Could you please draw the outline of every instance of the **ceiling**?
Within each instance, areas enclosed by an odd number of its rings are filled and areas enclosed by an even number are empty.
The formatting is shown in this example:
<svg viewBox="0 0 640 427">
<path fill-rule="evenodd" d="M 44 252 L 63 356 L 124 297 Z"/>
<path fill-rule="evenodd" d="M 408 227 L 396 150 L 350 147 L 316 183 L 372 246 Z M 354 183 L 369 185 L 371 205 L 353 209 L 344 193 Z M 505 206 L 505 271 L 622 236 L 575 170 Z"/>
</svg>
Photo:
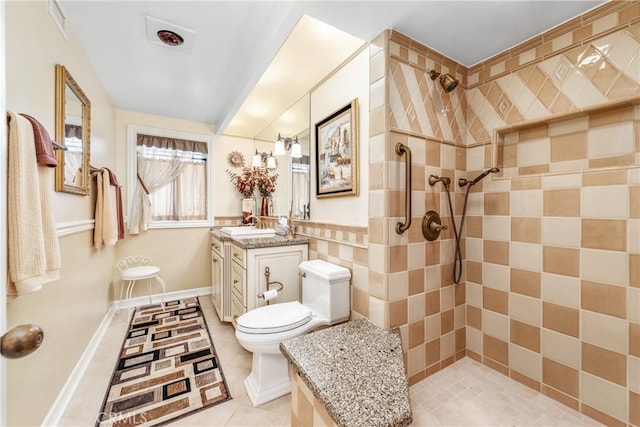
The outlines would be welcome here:
<svg viewBox="0 0 640 427">
<path fill-rule="evenodd" d="M 386 29 L 392 28 L 468 67 L 482 61 L 602 4 L 606 0 L 418 1 L 176 1 L 93 1 L 61 0 L 72 30 L 76 34 L 116 108 L 201 122 L 211 124 L 218 134 L 225 133 L 235 116 L 251 106 L 248 99 L 304 14 L 354 36 L 354 45 L 360 45 L 358 39 L 369 41 Z M 279 116 L 319 82 L 317 73 L 310 72 L 321 62 L 326 64 L 331 48 L 315 36 L 321 47 L 306 48 L 311 55 L 299 59 L 297 65 L 286 68 L 298 71 L 295 85 L 290 74 L 270 72 L 268 82 L 275 87 L 266 99 L 286 98 L 286 102 L 264 104 L 262 122 L 249 127 L 236 126 L 233 134 L 254 138 L 258 128 Z M 155 25 L 162 25 L 181 34 L 186 42 L 181 46 L 172 48 L 157 43 L 146 35 Z M 339 64 L 346 56 L 343 51 L 333 59 Z"/>
</svg>

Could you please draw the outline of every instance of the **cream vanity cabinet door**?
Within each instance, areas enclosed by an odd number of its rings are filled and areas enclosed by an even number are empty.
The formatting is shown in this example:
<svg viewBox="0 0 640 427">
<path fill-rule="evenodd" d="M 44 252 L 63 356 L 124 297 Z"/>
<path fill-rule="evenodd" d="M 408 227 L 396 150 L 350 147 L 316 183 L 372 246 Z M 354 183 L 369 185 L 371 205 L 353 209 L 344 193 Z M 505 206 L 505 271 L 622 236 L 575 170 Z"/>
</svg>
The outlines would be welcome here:
<svg viewBox="0 0 640 427">
<path fill-rule="evenodd" d="M 231 307 L 231 292 L 229 286 L 229 282 L 230 244 L 221 241 L 212 234 L 211 237 L 211 267 L 212 301 L 215 309 L 221 321 L 226 321 L 228 322 L 232 320 Z"/>
<path fill-rule="evenodd" d="M 299 264 L 308 259 L 308 244 L 249 249 L 246 256 L 247 288 L 246 293 L 247 311 L 267 304 L 263 299 L 257 295 L 267 290 L 267 279 L 264 273 L 268 267 L 270 275 L 269 282 L 281 282 L 283 286 L 276 299 L 270 301 L 270 303 L 280 303 L 301 300 L 301 278 L 299 274 Z M 279 285 L 273 284 L 268 289 L 277 289 Z"/>
<path fill-rule="evenodd" d="M 219 253 L 212 249 L 211 269 L 212 291 L 212 301 L 216 312 L 221 320 L 222 320 L 224 316 L 222 310 L 222 294 L 224 263 L 224 259 Z"/>
<path fill-rule="evenodd" d="M 246 294 L 246 266 L 245 262 L 246 256 L 246 250 L 234 244 L 230 244 L 230 275 L 229 286 L 231 298 L 231 320 L 235 328 L 236 319 L 247 311 Z"/>
</svg>

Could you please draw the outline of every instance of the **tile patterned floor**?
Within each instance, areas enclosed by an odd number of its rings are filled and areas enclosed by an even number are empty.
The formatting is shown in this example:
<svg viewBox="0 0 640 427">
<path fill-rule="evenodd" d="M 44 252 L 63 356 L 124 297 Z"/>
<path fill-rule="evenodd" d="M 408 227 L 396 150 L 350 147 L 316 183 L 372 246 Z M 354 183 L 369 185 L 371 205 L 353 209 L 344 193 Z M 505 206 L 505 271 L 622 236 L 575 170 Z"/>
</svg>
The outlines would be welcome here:
<svg viewBox="0 0 640 427">
<path fill-rule="evenodd" d="M 598 423 L 470 359 L 466 358 L 409 388 L 414 421 L 412 426 L 493 426 L 497 425 L 542 426 L 594 426 Z M 229 401 L 174 422 L 171 426 L 290 426 L 290 394 L 256 408 L 252 407 L 245 391 L 243 381 L 251 369 L 251 353 L 246 351 L 237 343 L 232 326 L 218 321 L 209 298 L 201 296 L 200 301 L 233 399 Z M 123 310 L 115 316 L 60 422 L 60 426 L 93 426 L 102 402 L 129 320 L 127 311 Z"/>
</svg>

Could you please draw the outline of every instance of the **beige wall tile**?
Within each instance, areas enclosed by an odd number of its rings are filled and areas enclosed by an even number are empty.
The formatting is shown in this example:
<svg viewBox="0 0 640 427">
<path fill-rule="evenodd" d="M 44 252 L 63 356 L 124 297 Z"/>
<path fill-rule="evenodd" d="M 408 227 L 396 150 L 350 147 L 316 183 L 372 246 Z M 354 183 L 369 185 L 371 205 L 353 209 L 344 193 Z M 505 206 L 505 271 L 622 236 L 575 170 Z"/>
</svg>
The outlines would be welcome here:
<svg viewBox="0 0 640 427">
<path fill-rule="evenodd" d="M 588 311 L 582 309 L 581 314 L 581 339 L 586 342 L 620 353 L 626 354 L 628 351 L 628 332 L 627 323 L 625 320 L 614 317 Z"/>
<path fill-rule="evenodd" d="M 511 239 L 515 241 L 533 243 L 541 243 L 541 218 L 533 218 L 515 217 L 511 219 Z"/>
<path fill-rule="evenodd" d="M 629 391 L 629 423 L 636 426 L 640 426 L 640 394 Z"/>
<path fill-rule="evenodd" d="M 427 316 L 429 316 L 440 312 L 440 290 L 435 290 L 426 294 L 425 303 L 425 311 Z"/>
<path fill-rule="evenodd" d="M 510 217 L 501 215 L 484 215 L 482 229 L 483 235 L 479 237 L 482 237 L 489 240 L 504 241 L 509 241 L 510 237 Z"/>
<path fill-rule="evenodd" d="M 543 382 L 551 387 L 576 398 L 579 398 L 579 371 L 570 367 L 546 358 L 543 358 L 542 371 Z"/>
<path fill-rule="evenodd" d="M 482 329 L 484 333 L 504 341 L 509 341 L 509 317 L 489 310 L 482 310 Z"/>
<path fill-rule="evenodd" d="M 407 352 L 407 376 L 411 377 L 423 371 L 425 367 L 425 345 L 423 344 L 410 349 Z"/>
<path fill-rule="evenodd" d="M 511 241 L 509 245 L 509 258 L 510 266 L 519 269 L 533 271 L 540 271 L 542 267 L 542 245 L 536 244 Z"/>
<path fill-rule="evenodd" d="M 475 283 L 482 284 L 482 278 L 483 264 L 478 262 L 470 261 L 467 260 L 465 263 L 466 269 L 466 276 L 467 280 Z"/>
<path fill-rule="evenodd" d="M 466 308 L 466 318 L 467 326 L 472 327 L 479 330 L 482 330 L 482 310 L 473 306 L 467 305 Z"/>
<path fill-rule="evenodd" d="M 555 246 L 579 248 L 581 244 L 581 218 L 576 218 L 546 217 L 542 219 L 542 243 L 549 246 Z"/>
<path fill-rule="evenodd" d="M 626 387 L 627 376 L 626 355 L 615 352 L 596 346 L 583 342 L 582 345 L 582 370 Z"/>
<path fill-rule="evenodd" d="M 440 333 L 443 335 L 453 331 L 454 323 L 454 309 L 449 309 L 451 310 L 445 311 L 440 313 L 441 319 L 441 329 Z"/>
<path fill-rule="evenodd" d="M 486 193 L 484 196 L 484 215 L 509 215 L 510 209 L 509 193 Z"/>
<path fill-rule="evenodd" d="M 543 301 L 543 327 L 549 329 L 574 337 L 580 337 L 580 314 L 578 310 Z"/>
<path fill-rule="evenodd" d="M 510 344 L 509 347 L 509 361 L 511 369 L 512 369 L 525 376 L 538 382 L 542 381 L 542 369 L 541 356 L 539 353 L 531 351 L 516 345 Z"/>
<path fill-rule="evenodd" d="M 540 352 L 540 328 L 515 320 L 510 320 L 510 342 L 517 345 L 538 353 Z"/>
<path fill-rule="evenodd" d="M 409 336 L 408 341 L 409 350 L 419 345 L 424 344 L 425 336 L 425 323 L 423 318 L 419 320 L 409 324 L 408 331 Z"/>
<path fill-rule="evenodd" d="M 544 190 L 543 195 L 543 211 L 545 216 L 575 217 L 580 216 L 580 189 L 567 189 L 565 190 Z"/>
<path fill-rule="evenodd" d="M 419 294 L 424 292 L 425 280 L 425 275 L 424 268 L 420 268 L 415 270 L 410 270 L 408 273 L 408 289 L 409 295 L 414 295 Z"/>
<path fill-rule="evenodd" d="M 556 162 L 581 159 L 586 159 L 587 157 L 586 132 L 576 132 L 578 133 L 567 134 L 551 137 L 551 162 Z"/>
<path fill-rule="evenodd" d="M 509 244 L 510 243 L 506 242 L 483 240 L 483 258 L 484 262 L 488 262 L 505 265 L 509 265 Z"/>
<path fill-rule="evenodd" d="M 511 268 L 510 273 L 510 291 L 516 293 L 538 298 L 540 297 L 541 281 L 540 272 L 523 270 L 515 268 Z"/>
<path fill-rule="evenodd" d="M 629 276 L 628 274 L 629 285 L 633 287 L 640 288 L 640 254 L 628 254 L 628 266 Z"/>
<path fill-rule="evenodd" d="M 496 290 L 491 288 L 485 287 L 483 290 L 483 308 L 499 313 L 506 315 L 508 315 L 509 311 L 508 301 L 508 293 L 503 291 Z"/>
<path fill-rule="evenodd" d="M 624 186 L 604 186 L 602 187 L 586 187 L 582 189 L 582 216 L 585 218 L 596 218 L 625 219 L 628 217 L 629 196 L 628 187 Z"/>
<path fill-rule="evenodd" d="M 541 352 L 544 357 L 555 361 L 572 368 L 579 369 L 581 357 L 581 340 L 571 337 L 562 333 L 555 332 L 547 329 L 542 329 L 541 348 Z"/>
<path fill-rule="evenodd" d="M 407 299 L 391 302 L 389 305 L 390 327 L 394 327 L 406 324 L 408 321 L 408 308 Z"/>
<path fill-rule="evenodd" d="M 627 403 L 627 392 L 625 388 L 590 374 L 582 372 L 580 376 L 580 396 L 582 401 L 588 405 L 602 412 L 619 420 L 625 420 L 628 412 Z"/>
<path fill-rule="evenodd" d="M 625 170 L 606 170 L 604 171 L 585 171 L 583 174 L 583 186 L 592 186 L 615 185 L 627 185 L 627 174 Z"/>
<path fill-rule="evenodd" d="M 577 278 L 553 274 L 543 273 L 542 276 L 542 300 L 566 307 L 578 309 L 580 308 L 580 280 Z"/>
<path fill-rule="evenodd" d="M 504 365 L 508 365 L 508 343 L 504 341 L 498 339 L 485 334 L 483 337 L 483 352 L 484 356 L 489 358 Z"/>
<path fill-rule="evenodd" d="M 606 283 L 622 285 L 626 285 L 628 278 L 628 255 L 622 252 L 586 249 L 582 249 L 581 252 L 582 259 L 580 273 L 582 279 L 602 283 Z"/>
<path fill-rule="evenodd" d="M 509 294 L 510 314 L 511 319 L 522 321 L 535 326 L 542 326 L 542 302 L 539 298 L 534 298 L 518 294 L 511 293 Z"/>
<path fill-rule="evenodd" d="M 510 290 L 510 286 L 509 282 L 510 278 L 509 266 L 487 263 L 483 265 L 482 276 L 482 284 L 485 286 L 490 288 L 507 292 Z"/>
<path fill-rule="evenodd" d="M 427 342 L 425 348 L 425 353 L 426 367 L 431 366 L 440 361 L 440 356 L 441 352 L 440 347 L 440 338 Z"/>
<path fill-rule="evenodd" d="M 629 218 L 640 218 L 640 186 L 636 185 L 629 188 Z"/>
<path fill-rule="evenodd" d="M 627 225 L 627 221 L 623 220 L 593 219 L 582 219 L 582 247 L 587 248 L 620 251 L 626 250 Z"/>
<path fill-rule="evenodd" d="M 576 249 L 545 246 L 543 248 L 543 271 L 545 272 L 576 277 L 578 277 L 580 272 L 580 251 Z"/>
<path fill-rule="evenodd" d="M 415 322 L 419 320 L 424 320 L 425 314 L 425 293 L 415 295 L 408 297 L 408 319 L 409 323 Z"/>
<path fill-rule="evenodd" d="M 629 287 L 627 289 L 627 320 L 633 322 L 640 323 L 640 289 Z"/>
<path fill-rule="evenodd" d="M 627 311 L 627 293 L 625 288 L 621 286 L 609 285 L 586 281 L 583 280 L 581 284 L 581 307 L 584 309 L 625 319 Z"/>
<path fill-rule="evenodd" d="M 629 350 L 629 354 L 633 356 L 640 357 L 640 324 L 631 322 L 630 321 L 628 330 Z"/>
<path fill-rule="evenodd" d="M 428 342 L 439 338 L 441 334 L 441 317 L 439 313 L 426 317 L 425 332 L 425 340 Z"/>
</svg>

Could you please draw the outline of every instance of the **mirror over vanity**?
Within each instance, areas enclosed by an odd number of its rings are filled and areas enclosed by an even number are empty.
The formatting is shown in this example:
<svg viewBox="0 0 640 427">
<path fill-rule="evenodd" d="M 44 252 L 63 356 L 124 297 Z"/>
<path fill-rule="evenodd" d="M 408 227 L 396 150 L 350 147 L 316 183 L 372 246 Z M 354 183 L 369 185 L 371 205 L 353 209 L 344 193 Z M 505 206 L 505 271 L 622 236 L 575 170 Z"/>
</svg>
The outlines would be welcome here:
<svg viewBox="0 0 640 427">
<path fill-rule="evenodd" d="M 90 116 L 91 106 L 88 98 L 66 68 L 58 64 L 55 68 L 55 113 L 56 117 L 55 130 L 55 141 L 64 146 L 65 150 L 56 150 L 57 165 L 55 179 L 56 191 L 82 195 L 90 195 Z"/>
<path fill-rule="evenodd" d="M 278 174 L 277 188 L 273 195 L 273 216 L 287 216 L 290 208 L 292 208 L 292 217 L 299 219 L 310 219 L 309 205 L 310 183 L 310 152 L 309 123 L 309 94 L 306 94 L 279 117 L 258 133 L 254 138 L 256 151 L 274 155 L 277 167 L 273 172 Z M 281 152 L 275 144 L 279 137 L 282 141 Z M 299 143 L 299 147 L 293 146 Z"/>
</svg>

